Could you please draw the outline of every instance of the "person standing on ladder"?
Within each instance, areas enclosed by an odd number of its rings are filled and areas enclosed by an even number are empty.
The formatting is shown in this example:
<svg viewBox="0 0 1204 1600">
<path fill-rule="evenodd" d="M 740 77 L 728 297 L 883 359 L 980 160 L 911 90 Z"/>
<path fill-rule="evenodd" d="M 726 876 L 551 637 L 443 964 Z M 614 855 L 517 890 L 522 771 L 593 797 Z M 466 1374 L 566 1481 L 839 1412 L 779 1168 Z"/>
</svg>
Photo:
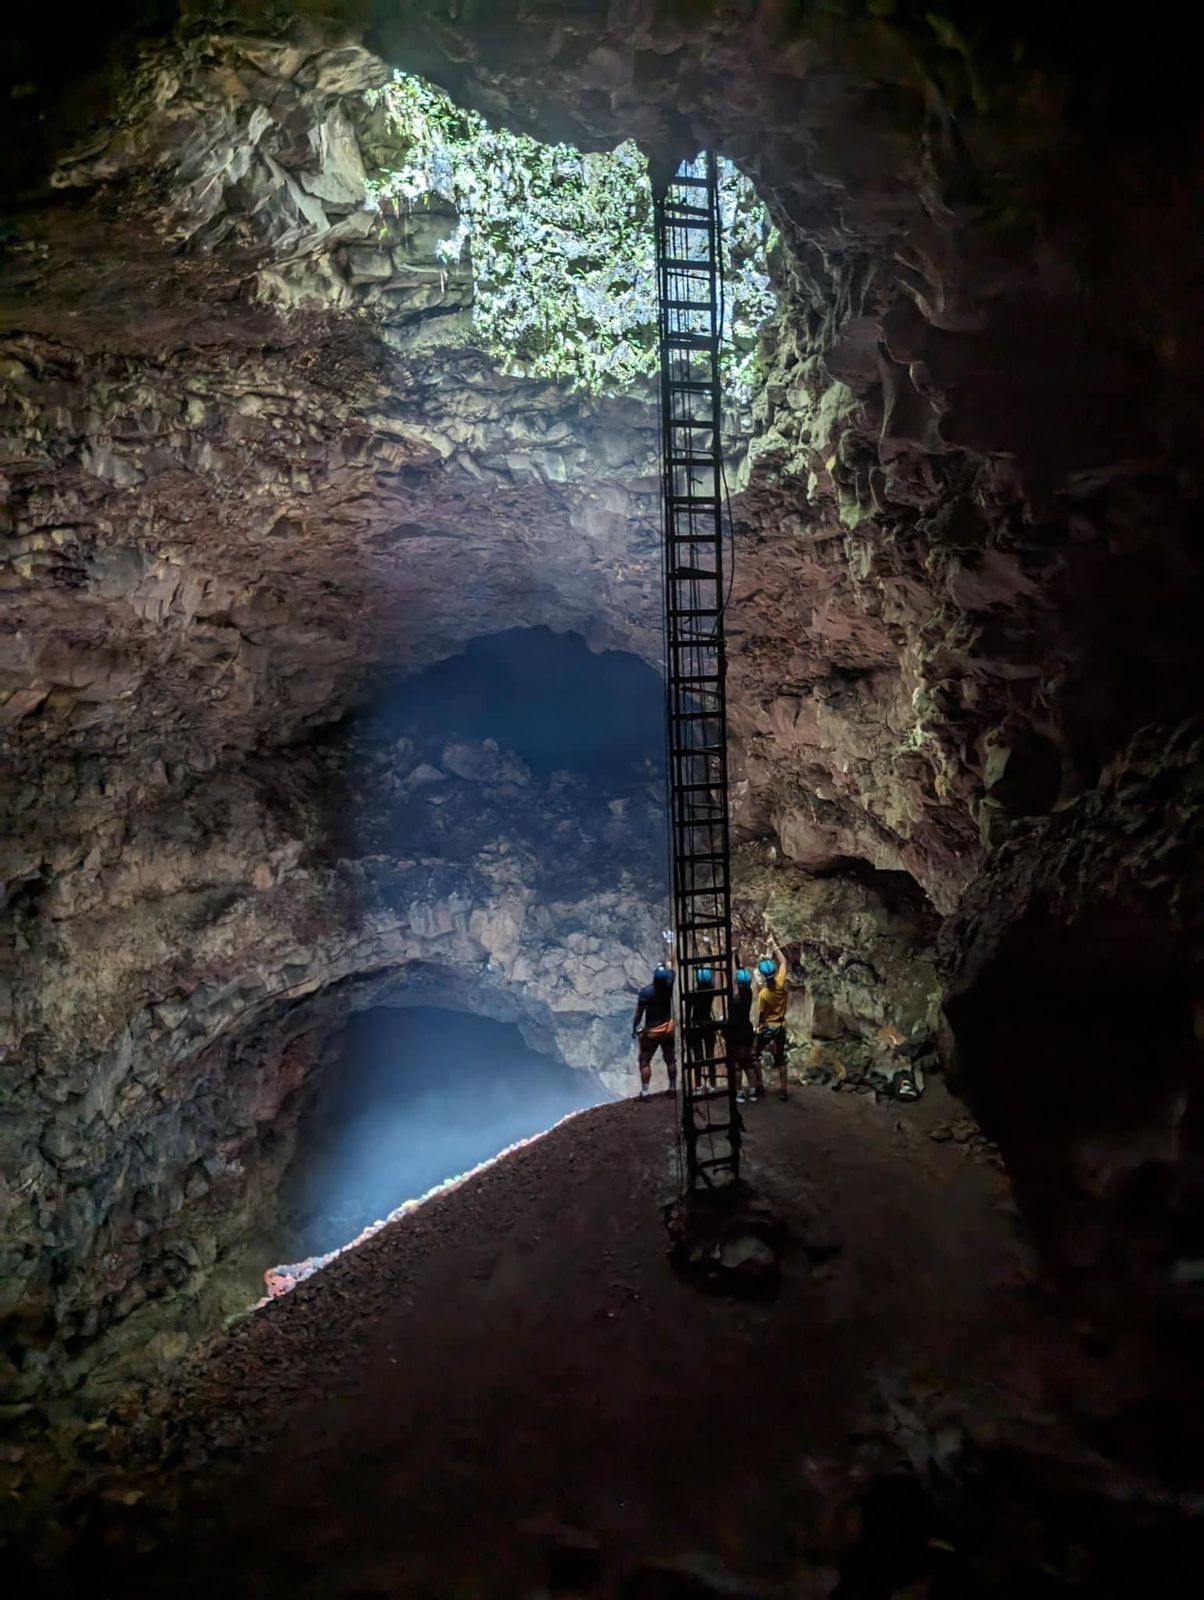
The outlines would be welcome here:
<svg viewBox="0 0 1204 1600">
<path fill-rule="evenodd" d="M 757 965 L 762 984 L 757 997 L 757 1028 L 754 1048 L 758 1066 L 766 1049 L 771 1050 L 779 1077 L 779 1098 L 784 1101 L 788 1098 L 786 1044 L 787 1046 L 786 1019 L 788 999 L 786 962 L 780 946 L 770 937 L 771 956 L 764 956 Z"/>
<path fill-rule="evenodd" d="M 659 1047 L 666 1067 L 670 1094 L 675 1090 L 677 1073 L 673 1010 L 674 974 L 671 935 L 666 932 L 665 937 L 667 948 L 664 960 L 655 968 L 651 982 L 640 989 L 632 1024 L 632 1038 L 638 1042 L 638 1067 L 641 1083 L 639 1098 L 645 1100 L 651 1098 L 650 1083 L 653 1057 Z"/>
</svg>

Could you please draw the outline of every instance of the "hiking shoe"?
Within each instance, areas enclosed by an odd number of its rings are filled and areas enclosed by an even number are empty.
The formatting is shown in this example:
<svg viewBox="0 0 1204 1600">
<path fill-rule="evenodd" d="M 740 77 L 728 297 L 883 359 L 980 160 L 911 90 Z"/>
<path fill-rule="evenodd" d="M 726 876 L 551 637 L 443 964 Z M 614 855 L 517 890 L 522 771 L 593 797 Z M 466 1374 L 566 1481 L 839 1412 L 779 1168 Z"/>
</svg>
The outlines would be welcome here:
<svg viewBox="0 0 1204 1600">
<path fill-rule="evenodd" d="M 741 1090 L 736 1092 L 735 1099 L 737 1104 L 745 1104 L 747 1099 L 745 1091 Z"/>
<path fill-rule="evenodd" d="M 650 1089 L 646 1086 L 642 1086 L 639 1092 L 638 1098 L 642 1101 L 648 1100 L 652 1097 Z"/>
</svg>

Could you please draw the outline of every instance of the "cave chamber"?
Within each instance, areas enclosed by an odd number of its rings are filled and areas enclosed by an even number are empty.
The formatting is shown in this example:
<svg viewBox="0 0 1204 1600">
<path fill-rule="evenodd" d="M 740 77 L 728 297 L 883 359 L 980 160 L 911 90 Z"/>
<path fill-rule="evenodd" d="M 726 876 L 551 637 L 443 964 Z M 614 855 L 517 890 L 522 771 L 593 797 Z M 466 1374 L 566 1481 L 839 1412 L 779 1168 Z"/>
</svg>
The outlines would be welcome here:
<svg viewBox="0 0 1204 1600">
<path fill-rule="evenodd" d="M 96 1496 L 27 1545 L 31 1593 L 54 1570 L 169 1584 L 138 1521 L 170 1474 L 238 1435 L 221 1538 L 179 1581 L 232 1573 L 269 1587 L 264 1526 L 291 1528 L 282 1561 L 296 1592 L 398 1594 L 499 1593 L 973 1595 L 1198 1593 L 1202 1158 L 1198 964 L 1200 821 L 1198 96 L 1176 26 L 1107 27 L 1078 7 L 598 3 L 144 6 L 131 0 L 59 41 L 53 16 L 18 20 L 4 105 L 0 366 L 3 783 L 4 1375 L 26 1432 L 5 1467 L 32 1508 L 64 1505 L 63 1471 Z M 727 610 L 735 921 L 744 953 L 777 939 L 789 961 L 792 1100 L 747 1141 L 757 1180 L 791 1220 L 778 1301 L 736 1308 L 669 1275 L 658 1203 L 675 1183 L 670 1104 L 632 1105 L 628 1019 L 663 926 L 660 549 L 645 163 L 717 150 L 729 176 L 728 458 L 734 574 Z M 353 1055 L 435 1007 L 457 1028 L 514 1029 L 487 1052 L 535 1051 L 569 1098 L 603 1101 L 247 1317 L 287 1207 L 328 1156 L 314 1127 Z M 112 1452 L 95 1479 L 68 1442 L 54 1477 L 33 1440 L 78 1410 Z M 718 1447 L 749 1467 L 723 1482 L 679 1469 Z M 322 1545 L 322 1494 L 368 1536 Z M 910 1106 L 890 1093 L 904 1066 L 924 1087 Z M 419 1077 L 455 1074 L 407 1043 Z"/>
</svg>

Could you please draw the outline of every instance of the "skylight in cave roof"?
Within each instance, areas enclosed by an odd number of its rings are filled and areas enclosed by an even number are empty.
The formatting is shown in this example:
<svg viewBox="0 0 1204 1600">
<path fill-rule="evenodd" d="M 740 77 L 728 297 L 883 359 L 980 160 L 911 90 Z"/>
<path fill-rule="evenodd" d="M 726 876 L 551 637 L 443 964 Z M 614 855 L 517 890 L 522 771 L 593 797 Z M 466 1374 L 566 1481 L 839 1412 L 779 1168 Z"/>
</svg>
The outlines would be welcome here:
<svg viewBox="0 0 1204 1600">
<path fill-rule="evenodd" d="M 459 261 L 470 251 L 474 278 L 474 325 L 480 342 L 510 370 L 525 376 L 570 379 L 594 393 L 619 393 L 656 372 L 656 293 L 652 200 L 645 159 L 631 141 L 608 153 L 586 154 L 567 144 L 544 144 L 526 135 L 492 127 L 419 77 L 397 71 L 390 83 L 369 93 L 370 103 L 383 107 L 396 147 L 396 164 L 379 169 L 372 184 L 375 201 L 390 199 L 404 207 L 436 196 L 456 206 L 461 226 L 440 248 L 444 260 Z M 725 335 L 722 375 L 729 400 L 746 404 L 755 382 L 757 332 L 776 304 L 766 262 L 775 232 L 750 182 L 729 162 L 721 161 L 721 198 L 725 237 Z"/>
</svg>

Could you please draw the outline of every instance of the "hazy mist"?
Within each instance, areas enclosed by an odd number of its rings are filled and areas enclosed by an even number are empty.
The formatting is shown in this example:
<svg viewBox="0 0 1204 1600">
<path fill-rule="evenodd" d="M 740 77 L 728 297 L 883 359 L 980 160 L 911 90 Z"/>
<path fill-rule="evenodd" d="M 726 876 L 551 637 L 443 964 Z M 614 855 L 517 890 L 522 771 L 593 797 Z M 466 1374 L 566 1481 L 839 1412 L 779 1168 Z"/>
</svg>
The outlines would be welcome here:
<svg viewBox="0 0 1204 1600">
<path fill-rule="evenodd" d="M 515 1026 L 463 1013 L 418 1007 L 374 1009 L 352 1019 L 346 1031 L 341 1060 L 333 1064 L 302 1127 L 302 1157 L 285 1197 L 305 1254 L 321 1253 L 346 1243 L 368 1224 L 448 1178 L 473 1167 L 518 1140 L 542 1131 L 568 1113 L 611 1098 L 596 1079 L 529 1049 Z"/>
</svg>

